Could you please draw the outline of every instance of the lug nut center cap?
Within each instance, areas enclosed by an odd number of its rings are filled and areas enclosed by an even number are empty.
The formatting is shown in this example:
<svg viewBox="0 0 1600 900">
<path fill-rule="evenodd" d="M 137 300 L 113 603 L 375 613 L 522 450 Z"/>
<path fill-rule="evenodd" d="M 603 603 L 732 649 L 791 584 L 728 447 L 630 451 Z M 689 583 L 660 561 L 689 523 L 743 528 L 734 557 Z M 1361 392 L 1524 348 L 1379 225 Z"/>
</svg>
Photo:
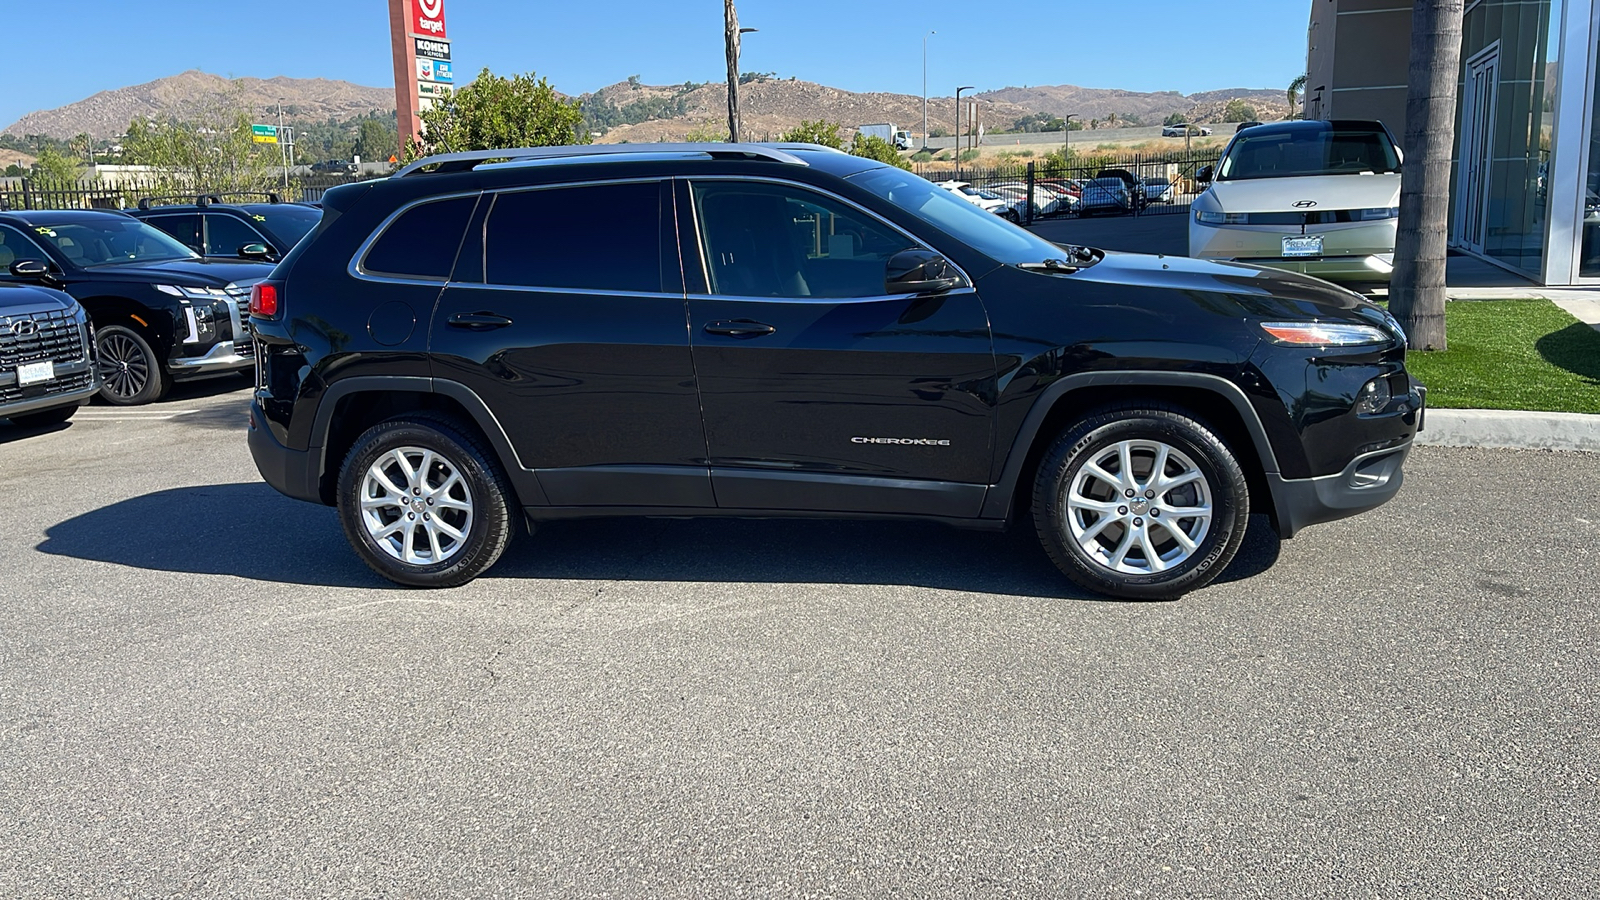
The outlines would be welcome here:
<svg viewBox="0 0 1600 900">
<path fill-rule="evenodd" d="M 1144 498 L 1137 498 L 1129 502 L 1130 510 L 1132 514 L 1141 516 L 1146 514 L 1152 502 Z"/>
</svg>

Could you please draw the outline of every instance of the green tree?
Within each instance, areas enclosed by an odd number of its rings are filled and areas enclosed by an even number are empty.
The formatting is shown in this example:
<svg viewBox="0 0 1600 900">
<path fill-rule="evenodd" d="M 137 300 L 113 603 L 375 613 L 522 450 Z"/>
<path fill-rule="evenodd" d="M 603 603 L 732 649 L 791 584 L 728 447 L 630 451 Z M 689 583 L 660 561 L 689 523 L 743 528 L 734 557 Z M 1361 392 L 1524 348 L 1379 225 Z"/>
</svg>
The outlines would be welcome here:
<svg viewBox="0 0 1600 900">
<path fill-rule="evenodd" d="M 360 120 L 352 155 L 359 155 L 364 162 L 381 162 L 394 155 L 398 144 L 397 129 L 384 121 L 373 117 L 367 117 Z M 340 156 L 339 159 L 348 159 L 348 156 Z"/>
<path fill-rule="evenodd" d="M 1163 121 L 1163 126 L 1169 126 L 1182 124 L 1186 123 L 1188 118 L 1184 113 L 1179 112 L 1175 112 L 1168 115 Z"/>
<path fill-rule="evenodd" d="M 1296 108 L 1300 105 L 1301 97 L 1308 80 L 1308 75 L 1302 74 L 1291 81 L 1286 91 L 1286 97 L 1290 111 L 1290 118 L 1301 118 L 1300 114 Z"/>
<path fill-rule="evenodd" d="M 157 193 L 228 192 L 272 190 L 282 188 L 282 150 L 277 144 L 256 144 L 252 136 L 253 111 L 237 92 L 187 107 L 183 118 L 172 116 L 164 119 L 134 118 L 123 141 L 123 163 L 150 166 Z"/>
<path fill-rule="evenodd" d="M 83 168 L 77 160 L 60 153 L 53 147 L 46 146 L 40 153 L 33 166 L 33 177 L 57 183 L 75 183 L 83 177 Z"/>
<path fill-rule="evenodd" d="M 843 143 L 840 134 L 841 124 L 819 119 L 815 121 L 803 121 L 795 128 L 785 132 L 779 138 L 779 142 L 816 144 L 837 149 L 843 149 Z"/>
<path fill-rule="evenodd" d="M 854 155 L 875 160 L 909 170 L 911 166 L 889 142 L 877 136 L 865 136 L 859 133 L 854 136 L 849 152 Z"/>
<path fill-rule="evenodd" d="M 1239 122 L 1254 121 L 1257 117 L 1256 110 L 1240 99 L 1236 98 L 1228 101 L 1224 109 L 1223 121 L 1232 123 Z"/>
<path fill-rule="evenodd" d="M 578 101 L 560 98 L 546 80 L 531 73 L 509 77 L 495 76 L 486 67 L 470 85 L 447 94 L 421 114 L 421 142 L 409 142 L 403 157 L 408 160 L 437 153 L 590 143 Z"/>
</svg>

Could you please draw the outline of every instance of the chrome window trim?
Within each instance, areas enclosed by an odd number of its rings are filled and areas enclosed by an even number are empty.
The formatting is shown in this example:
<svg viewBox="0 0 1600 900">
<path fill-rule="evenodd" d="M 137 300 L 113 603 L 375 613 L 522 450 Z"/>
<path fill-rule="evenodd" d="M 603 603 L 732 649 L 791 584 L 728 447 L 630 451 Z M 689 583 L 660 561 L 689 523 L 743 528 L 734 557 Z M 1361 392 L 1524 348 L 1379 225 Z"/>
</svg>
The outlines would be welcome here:
<svg viewBox="0 0 1600 900">
<path fill-rule="evenodd" d="M 579 294 L 587 296 L 600 296 L 655 299 L 665 298 L 681 303 L 686 296 L 681 293 L 649 292 L 640 292 L 574 287 L 564 288 L 511 285 L 455 281 L 450 281 L 443 284 L 450 289 L 461 289 L 544 294 Z"/>
<path fill-rule="evenodd" d="M 430 286 L 442 286 L 449 283 L 449 275 L 442 278 L 428 278 L 420 276 L 408 276 L 370 272 L 365 269 L 365 259 L 376 242 L 382 238 L 399 217 L 422 205 L 456 199 L 480 197 L 484 193 L 481 189 L 434 195 L 416 199 L 403 205 L 384 219 L 363 242 L 358 248 L 347 267 L 347 272 L 352 278 L 377 283 Z"/>
<path fill-rule="evenodd" d="M 688 213 L 694 234 L 695 248 L 708 289 L 710 285 L 710 272 L 694 189 L 695 182 L 756 182 L 798 188 L 827 197 L 859 212 L 870 219 L 908 238 L 915 246 L 938 254 L 961 275 L 964 285 L 937 296 L 970 293 L 975 293 L 974 281 L 966 271 L 946 254 L 931 246 L 923 239 L 878 214 L 847 198 L 824 188 L 769 176 L 728 175 L 724 176 L 679 176 L 674 179 L 687 183 L 690 201 Z M 837 304 L 867 302 L 881 302 L 888 299 L 900 299 L 923 295 L 909 294 L 888 294 L 866 297 L 818 298 L 754 297 L 709 293 L 687 295 L 689 299 L 734 300 L 760 302 L 825 303 Z"/>
</svg>

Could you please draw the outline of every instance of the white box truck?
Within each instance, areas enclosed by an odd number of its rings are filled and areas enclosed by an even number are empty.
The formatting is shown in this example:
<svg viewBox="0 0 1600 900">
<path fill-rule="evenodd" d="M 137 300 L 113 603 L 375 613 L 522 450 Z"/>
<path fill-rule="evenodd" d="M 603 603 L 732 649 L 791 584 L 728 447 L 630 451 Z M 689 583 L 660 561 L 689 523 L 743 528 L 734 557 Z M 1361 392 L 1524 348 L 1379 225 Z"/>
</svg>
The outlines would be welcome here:
<svg viewBox="0 0 1600 900">
<path fill-rule="evenodd" d="M 912 135 L 907 131 L 899 129 L 892 123 L 863 124 L 858 127 L 859 133 L 865 136 L 881 138 L 899 150 L 911 150 L 913 140 Z"/>
</svg>

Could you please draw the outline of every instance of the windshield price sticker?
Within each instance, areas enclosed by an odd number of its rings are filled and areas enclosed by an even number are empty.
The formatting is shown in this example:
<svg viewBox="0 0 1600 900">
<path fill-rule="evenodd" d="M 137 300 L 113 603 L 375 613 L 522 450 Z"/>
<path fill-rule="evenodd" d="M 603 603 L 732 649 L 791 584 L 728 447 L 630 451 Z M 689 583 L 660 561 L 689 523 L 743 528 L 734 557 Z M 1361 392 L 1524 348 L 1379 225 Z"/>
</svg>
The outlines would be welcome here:
<svg viewBox="0 0 1600 900">
<path fill-rule="evenodd" d="M 1304 236 L 1284 237 L 1282 243 L 1282 256 L 1287 257 L 1314 257 L 1323 255 L 1323 236 Z"/>
<path fill-rule="evenodd" d="M 45 361 L 20 365 L 17 369 L 17 381 L 19 388 L 54 380 L 53 361 Z"/>
</svg>

